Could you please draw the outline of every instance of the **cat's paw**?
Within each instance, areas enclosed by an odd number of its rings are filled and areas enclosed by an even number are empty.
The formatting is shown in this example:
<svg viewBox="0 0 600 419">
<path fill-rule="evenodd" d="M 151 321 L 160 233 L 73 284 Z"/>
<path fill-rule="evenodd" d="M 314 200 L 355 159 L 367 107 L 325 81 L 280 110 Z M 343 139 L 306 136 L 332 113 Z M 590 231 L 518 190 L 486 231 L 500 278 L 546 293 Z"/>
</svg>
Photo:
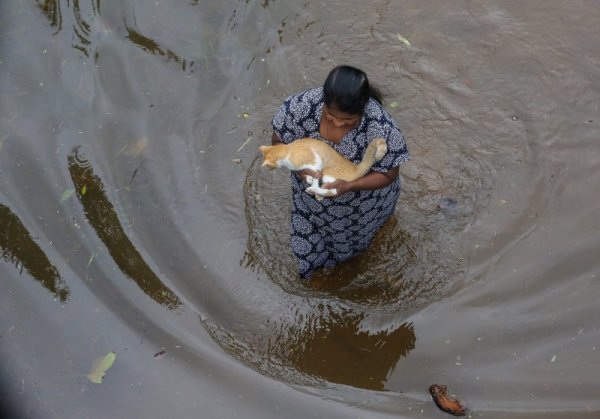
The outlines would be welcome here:
<svg viewBox="0 0 600 419">
<path fill-rule="evenodd" d="M 328 197 L 337 195 L 337 189 L 322 189 L 321 192 L 322 195 Z"/>
<path fill-rule="evenodd" d="M 314 179 L 312 176 L 308 175 L 307 174 L 304 178 L 306 183 L 311 184 L 313 183 Z"/>
<path fill-rule="evenodd" d="M 335 189 L 325 189 L 318 187 L 317 187 L 312 186 L 305 189 L 305 192 L 311 195 L 314 195 L 316 199 L 320 201 L 325 197 L 329 197 L 337 195 L 337 190 Z"/>
</svg>

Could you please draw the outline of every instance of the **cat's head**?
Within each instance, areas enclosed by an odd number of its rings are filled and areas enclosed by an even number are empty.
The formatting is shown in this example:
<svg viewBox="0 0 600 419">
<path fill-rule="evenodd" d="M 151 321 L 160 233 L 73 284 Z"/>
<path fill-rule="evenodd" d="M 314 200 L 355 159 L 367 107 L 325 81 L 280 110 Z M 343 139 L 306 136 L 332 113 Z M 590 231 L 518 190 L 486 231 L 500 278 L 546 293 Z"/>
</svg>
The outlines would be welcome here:
<svg viewBox="0 0 600 419">
<path fill-rule="evenodd" d="M 263 156 L 263 162 L 260 167 L 266 167 L 272 169 L 279 167 L 277 163 L 278 157 L 277 146 L 270 146 L 260 145 L 259 150 Z"/>
</svg>

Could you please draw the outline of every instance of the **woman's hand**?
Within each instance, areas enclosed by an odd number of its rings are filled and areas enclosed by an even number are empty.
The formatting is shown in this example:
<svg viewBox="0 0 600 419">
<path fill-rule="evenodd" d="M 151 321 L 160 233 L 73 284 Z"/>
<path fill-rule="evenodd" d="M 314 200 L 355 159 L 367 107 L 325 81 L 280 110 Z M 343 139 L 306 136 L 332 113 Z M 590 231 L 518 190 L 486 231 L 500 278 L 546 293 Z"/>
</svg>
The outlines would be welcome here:
<svg viewBox="0 0 600 419">
<path fill-rule="evenodd" d="M 351 181 L 347 181 L 339 179 L 332 182 L 324 184 L 321 187 L 324 189 L 336 189 L 336 194 L 328 198 L 335 198 L 349 191 L 353 190 L 353 184 Z"/>
<path fill-rule="evenodd" d="M 310 169 L 303 169 L 303 170 L 295 172 L 297 176 L 299 176 L 304 182 L 309 183 L 306 178 L 308 177 L 306 176 L 310 176 L 314 179 L 320 179 L 322 175 L 321 172 L 314 171 Z"/>
</svg>

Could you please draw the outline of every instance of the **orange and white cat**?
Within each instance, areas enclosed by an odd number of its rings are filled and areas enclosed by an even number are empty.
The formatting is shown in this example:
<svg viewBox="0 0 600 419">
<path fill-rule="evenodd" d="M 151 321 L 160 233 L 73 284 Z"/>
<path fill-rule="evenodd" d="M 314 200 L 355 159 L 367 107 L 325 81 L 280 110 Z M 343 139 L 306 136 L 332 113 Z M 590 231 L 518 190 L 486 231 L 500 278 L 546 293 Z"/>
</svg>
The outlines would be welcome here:
<svg viewBox="0 0 600 419">
<path fill-rule="evenodd" d="M 284 167 L 294 171 L 309 169 L 322 173 L 321 179 L 323 183 L 330 183 L 338 179 L 352 181 L 366 175 L 374 163 L 382 159 L 387 151 L 387 146 L 385 140 L 381 138 L 374 139 L 368 146 L 362 160 L 359 164 L 355 164 L 340 154 L 323 141 L 311 138 L 303 138 L 287 144 L 278 144 L 271 146 L 260 146 L 259 149 L 263 155 L 263 165 L 272 169 Z M 319 201 L 325 197 L 337 195 L 336 189 L 324 189 L 319 186 L 319 179 L 307 175 L 306 182 L 312 184 L 305 191 L 314 195 Z"/>
</svg>

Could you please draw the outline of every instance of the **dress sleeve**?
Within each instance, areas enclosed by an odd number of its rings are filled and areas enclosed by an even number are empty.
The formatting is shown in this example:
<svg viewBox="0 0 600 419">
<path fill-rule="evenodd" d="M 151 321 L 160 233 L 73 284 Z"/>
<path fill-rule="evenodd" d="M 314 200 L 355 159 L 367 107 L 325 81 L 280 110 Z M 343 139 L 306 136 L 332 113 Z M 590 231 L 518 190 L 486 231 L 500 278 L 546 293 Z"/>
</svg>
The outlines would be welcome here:
<svg viewBox="0 0 600 419">
<path fill-rule="evenodd" d="M 293 139 L 290 135 L 291 133 L 290 126 L 293 125 L 293 120 L 289 108 L 289 102 L 291 101 L 291 97 L 288 97 L 283 103 L 274 116 L 272 122 L 272 128 L 275 133 L 283 143 L 290 143 Z"/>
<path fill-rule="evenodd" d="M 322 97 L 321 89 L 315 88 L 289 97 L 284 101 L 282 105 L 276 113 L 272 121 L 273 130 L 284 143 L 289 143 L 295 140 L 313 135 L 317 132 L 319 127 L 317 111 Z"/>
<path fill-rule="evenodd" d="M 298 122 L 298 118 L 302 105 L 299 95 L 287 97 L 273 118 L 272 123 L 273 130 L 282 141 L 284 143 L 289 143 L 305 136 L 304 129 Z"/>
<path fill-rule="evenodd" d="M 410 159 L 405 139 L 400 130 L 395 125 L 391 119 L 382 124 L 379 131 L 383 133 L 383 137 L 386 141 L 387 147 L 387 152 L 382 159 L 373 166 L 372 170 L 380 172 L 386 172 L 402 164 Z"/>
</svg>

